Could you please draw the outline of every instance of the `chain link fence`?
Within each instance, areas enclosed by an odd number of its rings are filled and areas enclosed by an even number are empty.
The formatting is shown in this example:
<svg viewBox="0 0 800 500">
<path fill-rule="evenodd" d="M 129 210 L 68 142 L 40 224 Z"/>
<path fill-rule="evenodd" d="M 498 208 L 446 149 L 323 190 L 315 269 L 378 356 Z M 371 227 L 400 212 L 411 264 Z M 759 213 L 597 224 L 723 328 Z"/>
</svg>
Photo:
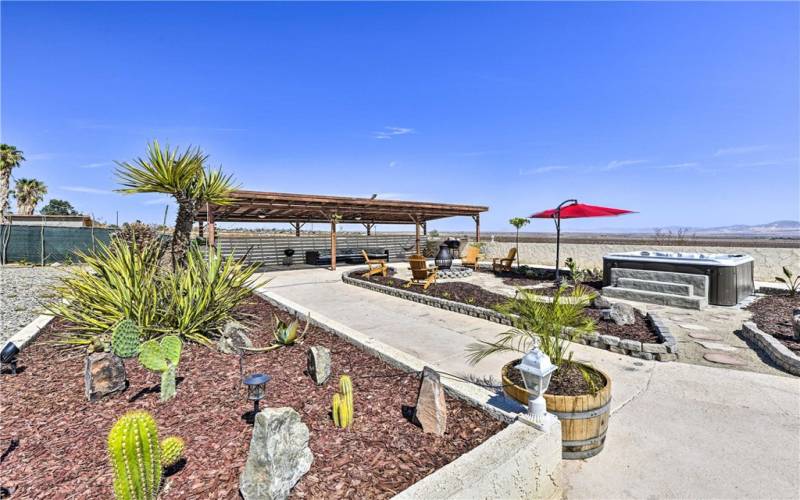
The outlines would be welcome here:
<svg viewBox="0 0 800 500">
<path fill-rule="evenodd" d="M 109 243 L 114 230 L 105 228 L 77 227 L 29 226 L 2 224 L 0 228 L 0 263 L 22 262 L 43 265 L 56 262 L 76 261 L 76 252 L 87 252 L 93 250 L 98 242 Z"/>
</svg>

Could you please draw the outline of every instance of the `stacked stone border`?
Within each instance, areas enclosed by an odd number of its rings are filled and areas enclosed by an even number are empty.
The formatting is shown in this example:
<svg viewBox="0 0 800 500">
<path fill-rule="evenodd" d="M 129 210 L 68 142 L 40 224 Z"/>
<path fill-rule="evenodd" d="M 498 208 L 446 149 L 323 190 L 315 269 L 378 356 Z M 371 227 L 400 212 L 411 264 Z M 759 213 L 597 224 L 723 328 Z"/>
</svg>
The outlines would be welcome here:
<svg viewBox="0 0 800 500">
<path fill-rule="evenodd" d="M 754 322 L 749 321 L 743 323 L 741 331 L 744 336 L 755 344 L 756 348 L 760 351 L 779 367 L 784 371 L 800 377 L 800 358 L 779 341 L 772 336 L 760 330 Z"/>
<path fill-rule="evenodd" d="M 643 343 L 638 341 L 622 339 L 616 336 L 600 334 L 596 331 L 582 336 L 577 342 L 589 346 L 646 360 L 656 360 L 664 362 L 676 360 L 678 349 L 676 339 L 660 317 L 652 313 L 647 313 L 646 318 L 652 324 L 661 343 Z M 342 274 L 342 279 L 345 283 L 378 292 L 435 307 L 511 326 L 510 320 L 499 312 L 485 308 L 421 294 L 408 290 L 404 290 L 369 281 L 352 278 L 350 274 L 357 271 L 350 271 Z"/>
</svg>

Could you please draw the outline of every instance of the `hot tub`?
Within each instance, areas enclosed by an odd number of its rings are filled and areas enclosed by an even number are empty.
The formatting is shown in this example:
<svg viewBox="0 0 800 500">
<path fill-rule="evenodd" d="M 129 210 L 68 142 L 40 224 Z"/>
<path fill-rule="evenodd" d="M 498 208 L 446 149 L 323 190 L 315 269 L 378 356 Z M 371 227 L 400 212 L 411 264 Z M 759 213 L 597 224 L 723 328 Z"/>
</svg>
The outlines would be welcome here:
<svg viewBox="0 0 800 500">
<path fill-rule="evenodd" d="M 754 292 L 753 271 L 753 257 L 742 254 L 715 254 L 651 251 L 635 251 L 609 254 L 604 256 L 604 285 L 610 285 L 611 269 L 619 268 L 705 275 L 709 276 L 708 303 L 716 305 L 735 305 Z"/>
</svg>

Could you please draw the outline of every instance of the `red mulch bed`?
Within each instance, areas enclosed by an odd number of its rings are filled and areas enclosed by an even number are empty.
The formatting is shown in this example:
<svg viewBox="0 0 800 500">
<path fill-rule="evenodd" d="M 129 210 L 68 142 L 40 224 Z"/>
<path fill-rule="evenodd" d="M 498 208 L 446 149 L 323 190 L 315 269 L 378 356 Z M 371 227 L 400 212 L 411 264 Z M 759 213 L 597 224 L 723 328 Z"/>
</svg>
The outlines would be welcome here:
<svg viewBox="0 0 800 500">
<path fill-rule="evenodd" d="M 390 276 L 385 278 L 379 275 L 366 278 L 359 273 L 351 273 L 350 278 L 359 279 L 425 295 L 463 303 L 492 310 L 495 306 L 510 301 L 510 297 L 490 292 L 481 287 L 469 283 L 455 282 L 438 282 L 425 289 L 421 286 L 416 285 L 406 288 L 408 281 Z"/>
<path fill-rule="evenodd" d="M 601 311 L 597 309 L 586 309 L 588 315 L 594 319 L 596 324 L 596 330 L 598 334 L 616 336 L 622 339 L 626 339 L 649 343 L 662 343 L 657 334 L 655 328 L 649 320 L 637 310 L 635 313 L 635 323 L 631 325 L 618 325 L 612 321 L 602 320 Z"/>
<path fill-rule="evenodd" d="M 792 297 L 786 292 L 780 293 L 771 293 L 759 299 L 752 304 L 745 308 L 753 313 L 752 319 L 761 330 L 775 338 L 796 354 L 800 355 L 800 342 L 795 339 L 793 334 L 792 317 L 793 310 L 800 307 L 800 295 Z"/>
<path fill-rule="evenodd" d="M 488 291 L 478 286 L 469 283 L 451 282 L 439 282 L 425 290 L 420 286 L 405 287 L 407 281 L 393 277 L 373 276 L 369 278 L 362 277 L 359 273 L 352 273 L 349 277 L 373 282 L 426 295 L 450 300 L 488 309 L 493 309 L 498 305 L 508 302 L 512 298 Z M 586 313 L 595 320 L 597 333 L 612 335 L 620 338 L 651 343 L 661 343 L 654 327 L 644 316 L 637 311 L 635 313 L 636 319 L 634 324 L 621 326 L 611 321 L 604 321 L 599 310 L 586 307 Z M 536 292 L 545 295 L 551 295 L 537 289 Z M 527 280 L 534 281 L 533 279 L 523 278 Z"/>
<path fill-rule="evenodd" d="M 239 387 L 239 358 L 193 344 L 186 344 L 178 372 L 179 382 L 176 398 L 163 404 L 159 400 L 156 375 L 143 369 L 135 360 L 125 361 L 130 386 L 125 392 L 92 404 L 84 398 L 83 372 L 84 354 L 65 350 L 45 342 L 61 325 L 56 321 L 39 339 L 20 354 L 20 375 L 0 377 L 0 393 L 4 395 L 0 418 L 0 454 L 14 438 L 20 443 L 0 464 L 0 487 L 13 488 L 12 499 L 112 498 L 112 472 L 107 458 L 106 437 L 115 419 L 131 409 L 149 410 L 158 422 L 161 438 L 174 433 L 186 439 L 185 466 L 167 478 L 168 488 L 162 498 L 239 498 L 238 479 L 244 465 L 251 437 L 251 426 L 245 418 L 253 407 Z M 389 498 L 483 442 L 506 425 L 461 401 L 448 397 L 448 433 L 441 438 L 425 434 L 403 416 L 403 405 L 414 406 L 420 380 L 413 374 L 406 374 L 333 335 L 312 327 L 301 345 L 245 356 L 245 373 L 264 371 L 273 377 L 267 388 L 268 407 L 294 407 L 310 430 L 310 446 L 315 457 L 311 469 L 291 492 L 294 498 Z M 335 428 L 329 415 L 331 399 L 337 388 L 338 375 L 345 373 L 353 378 L 356 412 L 354 426 L 348 431 Z M 255 296 L 240 312 L 256 315 L 251 337 L 257 346 L 270 343 L 273 312 L 285 320 L 289 317 Z M 309 345 L 322 345 L 332 350 L 333 375 L 326 385 L 318 388 L 304 373 Z"/>
</svg>

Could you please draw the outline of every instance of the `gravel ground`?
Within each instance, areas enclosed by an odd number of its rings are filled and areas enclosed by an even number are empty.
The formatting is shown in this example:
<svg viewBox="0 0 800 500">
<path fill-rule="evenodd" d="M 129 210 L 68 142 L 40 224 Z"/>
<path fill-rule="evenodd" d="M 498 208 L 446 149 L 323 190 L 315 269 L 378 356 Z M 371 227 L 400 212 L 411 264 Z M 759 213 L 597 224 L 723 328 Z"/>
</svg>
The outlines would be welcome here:
<svg viewBox="0 0 800 500">
<path fill-rule="evenodd" d="M 58 278 L 65 273 L 65 267 L 35 267 L 9 265 L 0 267 L 0 343 L 4 343 L 8 338 L 28 324 L 38 315 L 42 313 L 42 302 L 47 300 L 52 286 Z"/>
</svg>

